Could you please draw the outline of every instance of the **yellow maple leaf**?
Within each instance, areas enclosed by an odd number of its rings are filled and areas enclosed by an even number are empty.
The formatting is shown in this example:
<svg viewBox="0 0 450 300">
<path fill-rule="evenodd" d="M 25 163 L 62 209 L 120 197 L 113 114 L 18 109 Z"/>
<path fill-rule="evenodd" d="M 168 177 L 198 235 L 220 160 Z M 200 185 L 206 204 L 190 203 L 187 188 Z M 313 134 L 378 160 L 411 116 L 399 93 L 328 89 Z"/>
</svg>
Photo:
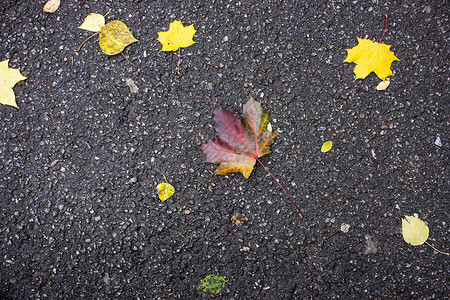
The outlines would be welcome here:
<svg viewBox="0 0 450 300">
<path fill-rule="evenodd" d="M 168 31 L 164 32 L 158 32 L 158 40 L 162 43 L 163 47 L 161 51 L 175 51 L 179 49 L 179 48 L 188 47 L 195 43 L 193 40 L 193 36 L 195 35 L 196 31 L 193 25 L 188 26 L 184 27 L 180 21 L 175 20 L 175 21 L 171 23 Z"/>
<path fill-rule="evenodd" d="M 14 87 L 16 83 L 27 78 L 20 73 L 19 69 L 10 69 L 8 66 L 9 59 L 4 61 L 0 62 L 0 103 L 5 105 L 9 105 L 18 108 L 15 98 L 14 92 L 12 88 Z"/>
<path fill-rule="evenodd" d="M 358 45 L 351 49 L 345 49 L 348 53 L 347 58 L 343 61 L 350 63 L 354 62 L 356 64 L 354 71 L 356 78 L 354 79 L 363 79 L 373 71 L 383 82 L 387 76 L 392 75 L 392 72 L 390 68 L 393 61 L 399 60 L 390 49 L 391 46 L 382 43 L 374 42 L 368 39 L 364 39 L 358 38 Z"/>
</svg>

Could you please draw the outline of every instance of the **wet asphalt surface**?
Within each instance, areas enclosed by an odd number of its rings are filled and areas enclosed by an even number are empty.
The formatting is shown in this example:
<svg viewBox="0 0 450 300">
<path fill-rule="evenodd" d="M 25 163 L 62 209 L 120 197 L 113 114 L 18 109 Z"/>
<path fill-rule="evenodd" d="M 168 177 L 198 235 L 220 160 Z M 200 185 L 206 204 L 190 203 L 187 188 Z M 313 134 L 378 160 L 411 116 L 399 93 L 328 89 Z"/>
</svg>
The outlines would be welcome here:
<svg viewBox="0 0 450 300">
<path fill-rule="evenodd" d="M 42 12 L 43 1 L 1 1 L 0 6 L 0 61 L 10 59 L 10 68 L 19 68 L 28 79 L 14 87 L 19 108 L 0 106 L 0 277 L 0 295 L 6 299 L 241 299 L 443 299 L 448 296 L 449 258 L 424 245 L 415 247 L 404 243 L 401 232 L 401 216 L 416 214 L 430 226 L 430 244 L 449 252 L 449 203 L 449 5 L 444 1 L 219 1 L 64 1 L 54 15 Z M 293 196 L 307 218 L 303 221 L 292 204 L 262 167 L 257 165 L 248 181 L 240 174 L 216 176 L 215 165 L 207 163 L 199 146 L 216 136 L 211 126 L 214 108 L 227 108 L 239 114 L 250 93 L 269 112 L 273 130 L 281 133 L 263 162 Z M 379 41 L 385 25 L 385 13 L 390 18 L 384 40 L 400 60 L 392 64 L 391 84 L 385 92 L 374 90 L 380 80 L 373 73 L 364 80 L 354 81 L 353 64 L 343 63 L 347 49 L 356 46 L 358 37 Z M 118 19 L 125 23 L 139 41 L 125 48 L 124 55 L 139 68 L 130 65 L 122 55 L 108 56 L 101 52 L 97 38 L 90 39 L 78 53 L 75 49 L 91 33 L 77 28 L 90 12 L 107 14 L 106 21 Z M 156 32 L 165 31 L 174 19 L 196 28 L 195 45 L 181 50 L 180 71 L 177 75 L 178 54 L 161 52 Z M 210 296 L 197 289 L 201 279 L 210 274 L 218 274 L 229 280 L 219 296 Z M 176 190 L 174 196 L 162 204 L 154 187 L 164 181 L 163 174 Z M 245 225 L 237 227 L 230 220 L 235 213 L 245 213 Z M 320 147 L 325 140 L 334 140 L 331 152 L 321 154 Z M 124 81 L 130 77 L 140 90 L 133 94 Z"/>
</svg>

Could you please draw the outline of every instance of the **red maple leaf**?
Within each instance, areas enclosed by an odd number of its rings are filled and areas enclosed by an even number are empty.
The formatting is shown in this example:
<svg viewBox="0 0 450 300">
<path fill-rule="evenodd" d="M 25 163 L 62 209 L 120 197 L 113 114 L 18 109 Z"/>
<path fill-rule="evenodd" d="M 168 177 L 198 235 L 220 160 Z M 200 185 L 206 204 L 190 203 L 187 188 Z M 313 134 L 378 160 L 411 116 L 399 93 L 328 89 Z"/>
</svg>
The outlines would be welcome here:
<svg viewBox="0 0 450 300">
<path fill-rule="evenodd" d="M 234 172 L 241 172 L 245 178 L 249 177 L 253 169 L 256 162 L 259 162 L 265 169 L 269 173 L 288 196 L 300 213 L 303 219 L 303 214 L 287 192 L 267 168 L 262 163 L 258 158 L 270 153 L 270 146 L 279 134 L 266 130 L 269 123 L 269 114 L 263 110 L 260 103 L 256 101 L 250 96 L 249 100 L 243 107 L 243 119 L 239 118 L 230 111 L 219 109 L 215 110 L 214 115 L 214 127 L 220 138 L 217 140 L 211 140 L 200 147 L 206 156 L 207 162 L 219 164 L 216 171 L 218 175 L 223 175 Z"/>
</svg>

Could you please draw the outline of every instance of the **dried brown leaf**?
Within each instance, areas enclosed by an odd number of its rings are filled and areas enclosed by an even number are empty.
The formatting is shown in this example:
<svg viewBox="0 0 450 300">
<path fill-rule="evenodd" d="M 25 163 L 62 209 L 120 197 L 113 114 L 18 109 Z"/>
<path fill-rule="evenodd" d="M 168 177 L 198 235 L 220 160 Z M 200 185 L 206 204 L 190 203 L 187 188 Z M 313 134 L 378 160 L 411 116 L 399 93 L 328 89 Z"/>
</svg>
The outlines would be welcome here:
<svg viewBox="0 0 450 300">
<path fill-rule="evenodd" d="M 245 219 L 245 214 L 239 213 L 235 213 L 231 218 L 231 222 L 236 226 L 242 226 L 245 222 L 244 217 Z"/>
<path fill-rule="evenodd" d="M 59 8 L 60 4 L 60 0 L 50 0 L 44 5 L 43 10 L 45 12 L 52 13 L 56 11 Z"/>
</svg>

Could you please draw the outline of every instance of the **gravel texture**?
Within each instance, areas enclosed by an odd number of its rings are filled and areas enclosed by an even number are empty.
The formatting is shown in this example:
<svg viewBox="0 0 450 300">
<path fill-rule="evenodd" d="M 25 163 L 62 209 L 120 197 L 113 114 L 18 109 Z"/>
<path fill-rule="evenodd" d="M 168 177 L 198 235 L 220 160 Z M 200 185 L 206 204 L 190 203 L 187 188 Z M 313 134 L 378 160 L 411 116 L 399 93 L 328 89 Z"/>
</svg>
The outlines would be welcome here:
<svg viewBox="0 0 450 300">
<path fill-rule="evenodd" d="M 401 234 L 401 216 L 416 214 L 430 225 L 430 244 L 449 252 L 449 61 L 449 7 L 446 1 L 217 1 L 64 1 L 53 15 L 42 12 L 45 1 L 0 1 L 0 61 L 10 59 L 10 68 L 19 68 L 28 79 L 14 87 L 19 109 L 0 105 L 0 295 L 7 299 L 193 299 L 212 298 L 197 288 L 202 278 L 212 273 L 229 280 L 217 299 L 443 299 L 449 296 L 449 259 L 426 245 L 413 247 L 405 243 Z M 199 147 L 216 134 L 211 126 L 214 108 L 225 108 L 240 113 L 250 94 L 269 111 L 273 130 L 281 133 L 268 156 L 261 159 L 297 201 L 307 219 L 303 221 L 291 202 L 261 166 L 257 166 L 247 181 L 241 174 L 215 176 L 215 165 L 207 163 Z M 372 74 L 363 80 L 354 81 L 353 64 L 343 63 L 347 49 L 357 45 L 357 37 L 379 40 L 384 30 L 386 13 L 390 19 L 384 39 L 401 61 L 392 64 L 391 84 L 386 91 L 377 91 L 378 77 Z M 78 53 L 76 49 L 91 33 L 77 28 L 90 12 L 107 14 L 106 21 L 118 19 L 125 23 L 139 41 L 125 48 L 124 55 L 139 68 L 133 67 L 122 55 L 108 56 L 101 52 L 97 37 L 89 40 Z M 181 50 L 180 71 L 177 75 L 178 54 L 161 52 L 156 32 L 165 31 L 174 19 L 196 27 L 195 45 Z M 174 196 L 162 204 L 154 188 L 165 178 L 177 189 Z M 230 218 L 237 213 L 245 214 L 244 225 L 235 227 Z M 334 145 L 329 153 L 320 153 L 322 142 L 333 139 Z M 132 93 L 126 82 L 130 78 L 140 90 Z"/>
</svg>

